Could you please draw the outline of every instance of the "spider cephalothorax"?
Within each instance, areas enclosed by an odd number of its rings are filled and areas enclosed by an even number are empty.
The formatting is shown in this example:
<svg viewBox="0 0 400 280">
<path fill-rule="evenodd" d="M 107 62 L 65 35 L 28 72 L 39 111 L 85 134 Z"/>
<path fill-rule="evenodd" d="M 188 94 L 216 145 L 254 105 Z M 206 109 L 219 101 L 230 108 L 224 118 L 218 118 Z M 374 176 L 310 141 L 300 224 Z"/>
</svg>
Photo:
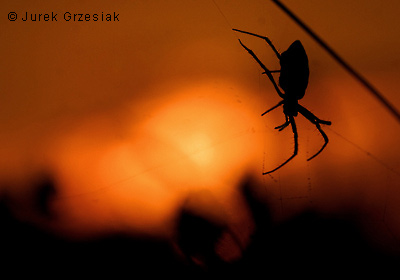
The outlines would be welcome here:
<svg viewBox="0 0 400 280">
<path fill-rule="evenodd" d="M 280 62 L 281 70 L 270 71 L 260 60 L 251 49 L 247 47 L 239 40 L 240 43 L 247 51 L 258 63 L 262 68 L 272 83 L 278 94 L 283 100 L 273 107 L 262 114 L 262 116 L 282 105 L 285 118 L 285 123 L 274 128 L 281 131 L 290 124 L 294 135 L 294 151 L 292 156 L 276 168 L 270 171 L 263 173 L 264 175 L 275 171 L 283 166 L 295 157 L 298 152 L 298 134 L 294 117 L 300 113 L 307 119 L 314 124 L 323 137 L 325 142 L 318 152 L 307 160 L 310 160 L 319 154 L 325 148 L 329 141 L 327 136 L 322 129 L 320 124 L 331 125 L 331 121 L 325 121 L 318 118 L 304 107 L 297 102 L 304 97 L 309 78 L 309 74 L 308 57 L 301 42 L 297 40 L 291 44 L 289 48 L 281 54 L 277 50 L 272 43 L 267 37 L 236 29 L 232 29 L 235 31 L 258 37 L 266 41 L 275 53 Z M 279 83 L 280 89 L 271 74 L 275 72 L 280 72 Z"/>
</svg>

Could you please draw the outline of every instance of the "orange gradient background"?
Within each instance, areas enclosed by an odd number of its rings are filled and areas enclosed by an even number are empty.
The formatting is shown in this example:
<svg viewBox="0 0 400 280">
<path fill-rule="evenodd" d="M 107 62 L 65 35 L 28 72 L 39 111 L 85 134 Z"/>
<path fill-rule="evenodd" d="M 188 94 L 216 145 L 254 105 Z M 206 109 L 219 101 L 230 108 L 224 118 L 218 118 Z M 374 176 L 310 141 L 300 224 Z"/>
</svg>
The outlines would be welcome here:
<svg viewBox="0 0 400 280">
<path fill-rule="evenodd" d="M 351 215 L 376 245 L 392 249 L 400 236 L 400 125 L 370 93 L 351 77 L 325 52 L 270 1 L 214 1 L 209 1 L 87 1 L 73 4 L 68 1 L 21 1 L 4 3 L 0 9 L 1 21 L 0 145 L 0 178 L 4 185 L 0 191 L 13 197 L 15 212 L 23 219 L 33 221 L 42 227 L 70 237 L 84 237 L 116 231 L 172 238 L 178 210 L 198 193 L 211 198 L 194 202 L 195 208 L 229 224 L 244 245 L 248 243 L 254 225 L 237 185 L 250 174 L 262 188 L 257 190 L 270 206 L 274 220 L 281 221 L 308 209 L 331 215 Z M 343 57 L 381 91 L 396 107 L 400 109 L 399 85 L 400 6 L 398 1 L 302 1 L 286 0 L 285 4 L 299 15 Z M 279 62 L 262 40 L 233 32 L 232 27 L 268 36 L 282 53 L 296 39 L 301 40 L 309 56 L 310 80 L 306 96 L 299 102 L 320 118 L 332 121 L 332 127 L 323 127 L 330 140 L 326 150 L 310 162 L 306 161 L 324 142 L 314 126 L 301 116 L 296 118 L 299 134 L 299 155 L 286 166 L 270 175 L 262 176 L 262 172 L 273 169 L 293 153 L 293 136 L 290 128 L 278 133 L 274 127 L 283 123 L 284 117 L 280 108 L 261 118 L 261 113 L 281 100 L 258 65 L 239 45 L 238 38 L 255 51 L 269 69 L 279 69 Z M 43 172 L 50 172 L 57 182 L 57 194 L 51 206 L 58 218 L 51 222 L 44 221 L 30 210 L 29 198 L 30 181 Z M 64 22 L 61 15 L 66 11 L 80 13 L 119 12 L 119 22 Z M 20 17 L 24 13 L 58 13 L 58 22 L 10 22 L 6 16 L 13 10 Z"/>
</svg>

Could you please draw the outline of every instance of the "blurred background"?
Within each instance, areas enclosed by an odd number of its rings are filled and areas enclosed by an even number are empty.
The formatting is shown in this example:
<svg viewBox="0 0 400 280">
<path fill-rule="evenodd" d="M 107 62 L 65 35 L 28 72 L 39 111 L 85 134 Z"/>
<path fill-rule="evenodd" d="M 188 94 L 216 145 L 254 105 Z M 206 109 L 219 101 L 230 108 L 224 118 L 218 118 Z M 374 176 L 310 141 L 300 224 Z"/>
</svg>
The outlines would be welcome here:
<svg viewBox="0 0 400 280">
<path fill-rule="evenodd" d="M 13 1 L 1 5 L 0 116 L 0 193 L 3 243 L 10 257 L 10 264 L 35 264 L 36 252 L 48 247 L 46 261 L 51 261 L 53 267 L 85 267 L 89 261 L 98 272 L 106 260 L 126 269 L 134 267 L 155 267 L 163 265 L 172 271 L 216 267 L 231 271 L 239 267 L 245 271 L 257 271 L 266 265 L 263 261 L 285 269 L 299 262 L 304 270 L 321 256 L 342 266 L 361 257 L 364 264 L 396 264 L 400 251 L 400 123 L 364 88 L 279 9 L 269 0 L 236 1 L 137 1 L 56 1 Z M 286 4 L 351 65 L 376 87 L 396 108 L 400 108 L 399 86 L 400 58 L 399 50 L 400 6 L 396 0 L 341 1 L 285 0 Z M 322 126 L 331 141 L 319 156 L 309 162 L 305 160 L 318 151 L 324 142 L 316 127 L 299 115 L 296 119 L 299 136 L 299 153 L 290 163 L 270 175 L 261 174 L 276 167 L 293 154 L 293 134 L 290 127 L 279 133 L 274 127 L 285 122 L 282 108 L 261 117 L 262 113 L 281 100 L 260 67 L 240 45 L 238 39 L 254 51 L 269 69 L 279 69 L 279 61 L 263 40 L 231 31 L 233 27 L 269 37 L 281 53 L 294 41 L 301 40 L 309 57 L 310 78 L 306 96 L 299 102 L 321 119 L 332 121 L 332 127 Z M 74 14 L 111 14 L 112 21 L 66 21 L 63 16 L 67 12 Z M 38 20 L 38 15 L 50 13 L 50 21 Z M 61 251 L 75 256 L 67 261 L 60 257 Z M 11 11 L 17 16 L 15 21 L 9 20 Z M 57 21 L 51 21 L 51 13 L 56 14 Z M 36 21 L 29 20 L 31 14 L 37 15 Z"/>
</svg>

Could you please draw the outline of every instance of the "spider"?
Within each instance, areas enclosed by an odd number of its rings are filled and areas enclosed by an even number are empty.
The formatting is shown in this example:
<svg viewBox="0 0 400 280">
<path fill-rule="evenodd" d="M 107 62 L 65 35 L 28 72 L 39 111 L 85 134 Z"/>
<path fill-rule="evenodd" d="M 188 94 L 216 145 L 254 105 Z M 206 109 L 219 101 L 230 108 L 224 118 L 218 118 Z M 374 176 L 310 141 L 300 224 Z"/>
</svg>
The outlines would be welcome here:
<svg viewBox="0 0 400 280">
<path fill-rule="evenodd" d="M 309 75 L 308 58 L 304 48 L 299 40 L 294 41 L 287 50 L 280 54 L 272 43 L 267 37 L 241 30 L 233 29 L 235 31 L 257 37 L 263 39 L 272 49 L 280 62 L 281 69 L 270 71 L 260 60 L 251 49 L 247 47 L 239 40 L 241 45 L 256 61 L 261 67 L 272 83 L 279 96 L 283 99 L 276 105 L 261 114 L 261 117 L 282 105 L 283 105 L 283 112 L 285 116 L 285 123 L 274 128 L 280 131 L 291 125 L 294 136 L 294 151 L 291 157 L 274 169 L 267 172 L 263 172 L 264 175 L 271 173 L 281 168 L 295 157 L 298 152 L 298 134 L 294 117 L 299 113 L 317 127 L 325 142 L 318 152 L 306 160 L 308 161 L 319 155 L 329 142 L 328 137 L 322 129 L 320 124 L 331 125 L 330 121 L 321 120 L 307 109 L 297 102 L 304 97 L 308 83 Z M 271 73 L 280 73 L 279 80 L 279 88 Z M 284 91 L 283 93 L 280 88 Z"/>
</svg>

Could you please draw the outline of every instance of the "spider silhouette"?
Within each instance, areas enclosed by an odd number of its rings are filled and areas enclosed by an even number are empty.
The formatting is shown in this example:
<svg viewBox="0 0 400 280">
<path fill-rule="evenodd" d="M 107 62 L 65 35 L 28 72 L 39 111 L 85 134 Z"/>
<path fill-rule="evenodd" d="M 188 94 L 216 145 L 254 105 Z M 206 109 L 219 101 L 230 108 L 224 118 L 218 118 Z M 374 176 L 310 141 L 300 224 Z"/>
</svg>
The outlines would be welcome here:
<svg viewBox="0 0 400 280">
<path fill-rule="evenodd" d="M 298 152 L 298 134 L 294 117 L 299 113 L 314 124 L 324 139 L 325 142 L 318 152 L 311 157 L 307 159 L 309 161 L 321 153 L 328 143 L 329 139 L 319 124 L 331 125 L 330 121 L 321 120 L 297 102 L 304 97 L 309 78 L 309 73 L 308 58 L 304 48 L 299 39 L 292 43 L 287 50 L 280 54 L 272 43 L 267 37 L 241 30 L 233 29 L 235 31 L 257 37 L 265 40 L 275 53 L 280 62 L 281 70 L 270 71 L 260 60 L 251 49 L 247 47 L 239 40 L 242 47 L 254 58 L 264 71 L 263 74 L 266 74 L 272 83 L 279 96 L 283 99 L 279 103 L 263 113 L 261 117 L 282 105 L 283 105 L 283 112 L 285 116 L 285 123 L 274 128 L 280 131 L 291 125 L 294 136 L 294 151 L 291 157 L 274 169 L 267 172 L 263 172 L 263 175 L 271 173 L 281 168 L 295 157 Z M 279 88 L 271 73 L 280 73 L 279 80 Z M 283 93 L 280 88 L 284 91 Z"/>
</svg>

